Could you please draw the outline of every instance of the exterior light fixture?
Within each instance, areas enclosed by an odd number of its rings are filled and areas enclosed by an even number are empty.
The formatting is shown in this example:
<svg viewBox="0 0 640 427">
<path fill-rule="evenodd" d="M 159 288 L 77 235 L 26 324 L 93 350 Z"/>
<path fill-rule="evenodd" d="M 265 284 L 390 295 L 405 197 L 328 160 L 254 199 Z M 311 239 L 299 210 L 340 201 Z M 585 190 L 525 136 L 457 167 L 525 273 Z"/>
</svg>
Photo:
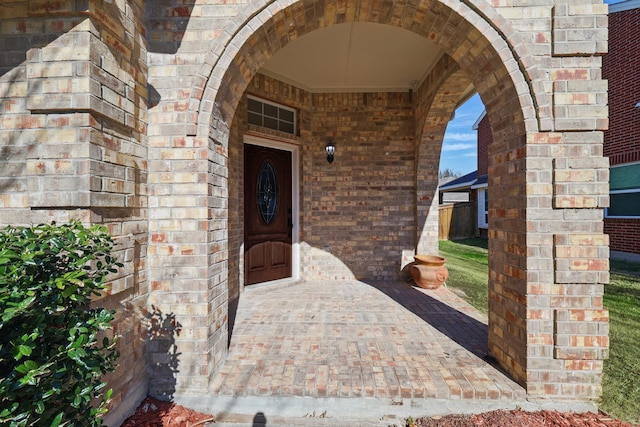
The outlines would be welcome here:
<svg viewBox="0 0 640 427">
<path fill-rule="evenodd" d="M 336 146 L 332 140 L 330 139 L 327 144 L 326 143 L 325 149 L 327 156 L 327 161 L 331 164 L 334 160 L 334 155 L 336 150 Z"/>
</svg>

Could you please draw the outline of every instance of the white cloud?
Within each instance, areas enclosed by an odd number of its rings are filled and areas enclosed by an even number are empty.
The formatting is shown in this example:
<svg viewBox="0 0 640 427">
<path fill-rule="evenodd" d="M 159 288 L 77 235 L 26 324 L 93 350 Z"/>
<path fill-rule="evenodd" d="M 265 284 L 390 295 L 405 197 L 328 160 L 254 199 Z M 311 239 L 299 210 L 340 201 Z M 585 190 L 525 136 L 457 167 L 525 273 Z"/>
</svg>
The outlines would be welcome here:
<svg viewBox="0 0 640 427">
<path fill-rule="evenodd" d="M 468 132 L 464 133 L 456 132 L 452 132 L 450 133 L 446 133 L 445 136 L 445 141 L 476 141 L 476 133 L 470 133 Z"/>
<path fill-rule="evenodd" d="M 442 147 L 442 151 L 459 151 L 471 149 L 475 149 L 477 144 L 461 143 L 450 144 L 446 142 L 445 142 Z"/>
<path fill-rule="evenodd" d="M 459 114 L 457 111 L 455 117 L 453 121 L 451 121 L 449 125 L 452 127 L 470 129 L 475 123 L 479 115 L 476 111 L 465 113 Z"/>
</svg>

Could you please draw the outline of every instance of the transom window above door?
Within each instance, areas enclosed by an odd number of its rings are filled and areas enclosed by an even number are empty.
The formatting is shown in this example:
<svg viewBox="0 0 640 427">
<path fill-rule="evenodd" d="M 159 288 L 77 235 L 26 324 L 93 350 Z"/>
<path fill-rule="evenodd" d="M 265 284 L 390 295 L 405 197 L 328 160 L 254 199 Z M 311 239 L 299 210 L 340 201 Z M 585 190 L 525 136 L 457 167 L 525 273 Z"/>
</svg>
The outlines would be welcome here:
<svg viewBox="0 0 640 427">
<path fill-rule="evenodd" d="M 286 133 L 295 135 L 296 131 L 296 110 L 279 104 L 252 96 L 248 96 L 248 123 L 254 125 Z"/>
</svg>

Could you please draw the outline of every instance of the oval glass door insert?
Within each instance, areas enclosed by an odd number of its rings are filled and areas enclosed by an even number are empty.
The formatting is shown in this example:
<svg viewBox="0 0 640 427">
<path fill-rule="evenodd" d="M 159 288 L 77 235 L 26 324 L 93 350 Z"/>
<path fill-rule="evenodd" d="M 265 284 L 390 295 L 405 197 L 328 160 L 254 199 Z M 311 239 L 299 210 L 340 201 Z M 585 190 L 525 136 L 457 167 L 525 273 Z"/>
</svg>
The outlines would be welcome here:
<svg viewBox="0 0 640 427">
<path fill-rule="evenodd" d="M 270 161 L 266 160 L 262 165 L 258 174 L 257 191 L 257 206 L 263 221 L 267 224 L 270 224 L 276 216 L 278 209 L 279 194 L 278 183 L 275 169 L 273 165 Z"/>
</svg>

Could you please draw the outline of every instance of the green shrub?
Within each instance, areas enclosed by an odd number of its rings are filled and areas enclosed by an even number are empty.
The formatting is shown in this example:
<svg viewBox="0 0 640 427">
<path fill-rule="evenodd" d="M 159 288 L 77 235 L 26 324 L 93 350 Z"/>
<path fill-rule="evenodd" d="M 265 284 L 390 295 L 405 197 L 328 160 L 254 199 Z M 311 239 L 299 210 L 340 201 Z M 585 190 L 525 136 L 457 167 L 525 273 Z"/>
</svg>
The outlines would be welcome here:
<svg viewBox="0 0 640 427">
<path fill-rule="evenodd" d="M 0 233 L 0 425 L 20 426 L 43 425 L 60 426 L 64 425 L 99 426 L 111 393 L 110 389 L 103 395 L 106 384 L 100 380 L 104 374 L 115 369 L 118 354 L 115 348 L 115 340 L 104 336 L 114 317 L 114 312 L 103 309 L 90 309 L 91 295 L 100 295 L 105 288 L 104 277 L 120 265 L 111 254 L 114 242 L 103 226 L 96 225 L 86 228 L 77 220 L 65 225 L 40 225 L 32 227 L 8 227 Z"/>
</svg>

